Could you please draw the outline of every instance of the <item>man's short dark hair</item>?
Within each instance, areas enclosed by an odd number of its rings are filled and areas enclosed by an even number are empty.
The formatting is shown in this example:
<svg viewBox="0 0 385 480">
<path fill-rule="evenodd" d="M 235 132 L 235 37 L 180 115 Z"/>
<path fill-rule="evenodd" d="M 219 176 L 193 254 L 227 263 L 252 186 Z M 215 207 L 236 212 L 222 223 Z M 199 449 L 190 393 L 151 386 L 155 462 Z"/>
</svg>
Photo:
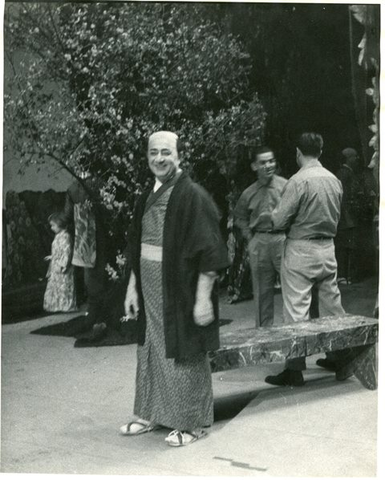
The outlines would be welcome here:
<svg viewBox="0 0 385 480">
<path fill-rule="evenodd" d="M 297 148 L 301 151 L 303 155 L 308 156 L 319 158 L 321 156 L 323 145 L 323 139 L 321 135 L 313 132 L 309 132 L 307 133 L 303 133 L 299 138 L 297 144 Z"/>
<path fill-rule="evenodd" d="M 250 163 L 252 163 L 257 160 L 257 156 L 266 153 L 270 153 L 270 152 L 274 155 L 275 155 L 273 149 L 268 146 L 258 146 L 260 147 L 256 147 L 252 154 Z"/>
</svg>

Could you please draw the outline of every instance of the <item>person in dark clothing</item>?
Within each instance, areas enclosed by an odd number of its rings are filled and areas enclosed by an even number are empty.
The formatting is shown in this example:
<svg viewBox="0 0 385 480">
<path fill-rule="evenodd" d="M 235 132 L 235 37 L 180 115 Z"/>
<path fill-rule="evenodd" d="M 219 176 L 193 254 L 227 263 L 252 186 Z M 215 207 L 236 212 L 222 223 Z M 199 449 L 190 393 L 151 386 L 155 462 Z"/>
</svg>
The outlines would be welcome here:
<svg viewBox="0 0 385 480">
<path fill-rule="evenodd" d="M 338 283 L 348 283 L 357 279 L 357 266 L 354 254 L 357 252 L 359 224 L 359 208 L 360 197 L 359 192 L 361 188 L 357 171 L 359 159 L 356 150 L 352 148 L 346 148 L 342 151 L 343 159 L 343 164 L 336 174 L 342 185 L 343 193 L 341 208 L 341 217 L 338 226 L 335 242 L 336 256 L 338 267 Z"/>
<path fill-rule="evenodd" d="M 93 341 L 101 339 L 106 333 L 106 324 L 104 319 L 105 297 L 107 280 L 106 265 L 106 242 L 105 231 L 101 206 L 95 193 L 97 181 L 85 173 L 81 182 L 76 180 L 67 191 L 64 212 L 67 221 L 72 225 L 74 236 L 74 247 L 72 261 L 73 265 L 82 269 L 84 273 L 84 281 L 87 292 L 87 324 L 92 331 L 90 336 L 86 339 L 79 339 L 74 343 L 86 340 Z"/>
<path fill-rule="evenodd" d="M 138 337 L 136 389 L 134 412 L 136 418 L 121 427 L 120 433 L 131 436 L 149 432 L 159 425 L 173 429 L 166 439 L 169 446 L 186 446 L 207 434 L 204 429 L 213 423 L 213 396 L 208 352 L 219 348 L 219 326 L 217 290 L 215 286 L 217 272 L 228 266 L 227 252 L 220 232 L 218 212 L 208 193 L 179 168 L 178 136 L 171 132 L 157 132 L 150 136 L 148 148 L 149 167 L 155 177 L 154 188 L 140 197 L 136 206 L 129 238 L 128 262 L 131 272 L 125 302 L 127 318 L 137 318 Z"/>
</svg>

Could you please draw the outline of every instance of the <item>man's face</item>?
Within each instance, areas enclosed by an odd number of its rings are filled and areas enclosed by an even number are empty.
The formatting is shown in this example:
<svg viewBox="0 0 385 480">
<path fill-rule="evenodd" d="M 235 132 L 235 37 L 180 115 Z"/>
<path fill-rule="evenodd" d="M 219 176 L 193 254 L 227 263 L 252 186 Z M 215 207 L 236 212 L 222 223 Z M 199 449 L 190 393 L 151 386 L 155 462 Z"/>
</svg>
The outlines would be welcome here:
<svg viewBox="0 0 385 480">
<path fill-rule="evenodd" d="M 148 148 L 148 154 L 147 154 L 149 166 L 154 175 L 159 181 L 164 182 L 174 174 L 178 168 L 180 163 L 176 146 L 176 141 L 171 138 L 163 137 L 165 138 L 157 138 L 150 140 Z"/>
<path fill-rule="evenodd" d="M 273 152 L 265 152 L 267 153 L 258 154 L 255 161 L 251 165 L 252 170 L 258 172 L 258 178 L 262 180 L 271 180 L 276 170 L 276 161 Z"/>
</svg>

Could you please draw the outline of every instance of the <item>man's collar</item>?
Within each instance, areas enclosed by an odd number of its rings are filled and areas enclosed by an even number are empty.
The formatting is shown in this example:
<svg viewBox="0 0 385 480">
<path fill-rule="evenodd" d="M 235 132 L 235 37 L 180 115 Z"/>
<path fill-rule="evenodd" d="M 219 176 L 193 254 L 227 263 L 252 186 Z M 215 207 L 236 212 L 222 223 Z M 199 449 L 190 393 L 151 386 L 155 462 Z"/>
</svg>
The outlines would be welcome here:
<svg viewBox="0 0 385 480">
<path fill-rule="evenodd" d="M 262 182 L 261 179 L 257 179 L 257 183 L 259 187 L 268 187 L 272 186 L 273 183 L 275 179 L 275 173 L 268 182 Z"/>
<path fill-rule="evenodd" d="M 153 189 L 154 192 L 156 192 L 163 184 L 156 176 L 155 179 L 155 183 Z M 182 172 L 182 169 L 178 168 L 172 177 L 166 180 L 168 181 L 164 182 L 166 183 L 172 179 L 176 175 Z"/>
<path fill-rule="evenodd" d="M 314 158 L 309 160 L 301 167 L 301 170 L 304 169 L 316 167 L 322 167 L 322 165 L 319 159 Z"/>
<path fill-rule="evenodd" d="M 163 185 L 158 178 L 155 178 L 155 183 L 153 189 L 154 193 L 155 192 Z"/>
</svg>

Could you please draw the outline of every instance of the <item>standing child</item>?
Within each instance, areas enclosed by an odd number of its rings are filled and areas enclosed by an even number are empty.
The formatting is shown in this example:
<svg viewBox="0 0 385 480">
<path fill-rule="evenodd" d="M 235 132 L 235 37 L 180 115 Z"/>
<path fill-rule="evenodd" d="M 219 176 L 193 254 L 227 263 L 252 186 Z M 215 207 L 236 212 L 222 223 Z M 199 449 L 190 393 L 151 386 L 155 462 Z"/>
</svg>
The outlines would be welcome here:
<svg viewBox="0 0 385 480">
<path fill-rule="evenodd" d="M 51 312 L 56 312 L 60 311 L 65 312 L 72 311 L 77 309 L 76 302 L 74 275 L 74 270 L 71 264 L 72 254 L 72 239 L 66 228 L 67 227 L 64 215 L 61 213 L 53 213 L 48 219 L 52 230 L 55 234 L 51 249 L 51 255 L 44 258 L 50 263 L 47 274 L 48 282 L 44 297 L 44 310 Z"/>
</svg>

